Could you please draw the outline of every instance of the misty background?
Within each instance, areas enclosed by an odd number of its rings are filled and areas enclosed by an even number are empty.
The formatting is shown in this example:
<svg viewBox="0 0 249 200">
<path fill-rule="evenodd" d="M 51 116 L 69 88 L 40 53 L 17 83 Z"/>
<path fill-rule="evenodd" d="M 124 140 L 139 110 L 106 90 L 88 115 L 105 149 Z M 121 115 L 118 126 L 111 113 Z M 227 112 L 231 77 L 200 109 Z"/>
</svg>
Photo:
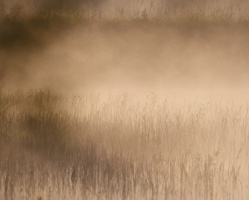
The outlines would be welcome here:
<svg viewBox="0 0 249 200">
<path fill-rule="evenodd" d="M 45 22 L 30 21 L 20 22 L 5 21 L 1 22 L 0 39 L 0 81 L 14 89 L 26 89 L 44 87 L 49 87 L 65 91 L 145 91 L 168 92 L 190 94 L 189 90 L 196 95 L 208 92 L 219 94 L 226 93 L 245 95 L 247 91 L 248 56 L 249 46 L 248 25 L 243 23 L 200 23 L 185 21 L 174 23 L 131 21 L 115 22 L 115 20 L 103 21 L 87 21 L 77 24 L 67 24 L 50 21 Z M 41 10 L 49 10 L 63 12 L 67 10 L 77 10 L 86 6 L 88 10 L 103 11 L 114 14 L 110 10 L 120 12 L 122 7 L 128 11 L 135 10 L 142 14 L 145 9 L 149 13 L 158 12 L 162 9 L 179 15 L 192 9 L 202 12 L 224 12 L 244 16 L 249 5 L 248 1 L 243 0 L 235 1 L 228 0 L 218 1 L 177 0 L 159 1 L 145 1 L 97 0 L 93 1 L 87 0 L 62 1 L 54 0 L 50 1 L 46 0 L 36 1 L 31 0 L 21 1 L 7 1 L 1 0 L 2 11 L 8 15 L 16 4 L 22 7 L 16 8 L 24 12 L 30 11 L 34 17 Z"/>
</svg>

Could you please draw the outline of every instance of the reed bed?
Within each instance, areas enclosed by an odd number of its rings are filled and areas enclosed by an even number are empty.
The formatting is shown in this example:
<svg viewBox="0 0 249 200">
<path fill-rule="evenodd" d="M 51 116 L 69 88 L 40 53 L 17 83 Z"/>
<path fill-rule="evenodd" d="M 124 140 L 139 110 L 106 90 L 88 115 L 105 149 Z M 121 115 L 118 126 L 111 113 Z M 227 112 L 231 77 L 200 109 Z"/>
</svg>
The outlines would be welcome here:
<svg viewBox="0 0 249 200">
<path fill-rule="evenodd" d="M 243 22 L 243 23 L 248 22 L 249 16 L 247 5 L 242 3 L 234 3 L 226 5 L 223 1 L 200 1 L 196 2 L 192 0 L 188 2 L 181 1 L 163 0 L 147 2 L 143 1 L 138 1 L 137 3 L 129 4 L 119 4 L 118 2 L 110 4 L 104 1 L 97 0 L 93 1 L 84 0 L 78 1 L 59 1 L 55 0 L 51 1 L 30 1 L 29 3 L 21 2 L 20 1 L 0 2 L 0 20 L 3 21 L 8 20 L 15 21 L 46 20 L 44 21 L 57 20 L 65 22 L 82 22 L 90 20 L 125 21 L 159 21 L 179 23 L 194 22 L 230 23 Z"/>
<path fill-rule="evenodd" d="M 249 108 L 248 104 L 241 104 L 211 101 L 201 102 L 177 103 L 169 99 L 161 100 L 154 94 L 149 94 L 145 100 L 137 99 L 128 94 L 113 95 L 105 96 L 87 93 L 78 95 L 68 95 L 56 92 L 48 88 L 23 92 L 18 91 L 12 92 L 0 85 L 0 199 L 9 200 L 19 200 L 96 199 L 127 199 L 200 200 L 231 200 L 236 199 L 247 200 L 249 196 L 248 188 L 249 166 L 248 158 L 249 148 Z M 192 27 L 201 29 L 208 24 L 229 24 L 242 24 L 242 26 L 231 26 L 235 30 L 244 29 L 248 23 L 249 15 L 238 7 L 228 8 L 222 8 L 218 5 L 210 9 L 202 6 L 193 6 L 179 7 L 173 4 L 162 4 L 156 8 L 153 4 L 146 8 L 139 4 L 135 7 L 123 7 L 115 6 L 110 10 L 102 10 L 97 7 L 87 3 L 81 6 L 39 7 L 26 7 L 25 3 L 16 2 L 7 7 L 1 1 L 0 6 L 0 54 L 3 60 L 0 70 L 0 81 L 4 77 L 3 73 L 7 72 L 9 60 L 15 60 L 15 55 L 22 57 L 19 53 L 24 50 L 44 50 L 59 33 L 86 22 L 101 24 L 107 26 L 130 23 L 134 26 L 148 24 L 152 25 L 158 23 L 160 27 L 167 23 L 183 28 L 182 24 Z M 56 36 L 48 40 L 43 39 L 51 35 Z M 19 69 L 17 64 L 10 62 Z M 74 26 L 63 26 L 69 24 Z"/>
<path fill-rule="evenodd" d="M 48 89 L 34 90 L 27 93 L 7 93 L 2 91 L 0 97 L 0 136 L 1 140 L 0 151 L 0 199 L 15 199 L 121 199 L 248 199 L 248 109 L 247 105 L 222 104 L 217 102 L 176 104 L 169 101 L 159 101 L 156 95 L 152 94 L 143 102 L 135 100 L 129 94 L 112 95 L 102 100 L 99 95 L 93 94 L 69 95 L 59 94 Z M 10 103 L 8 109 L 4 109 L 5 102 Z"/>
</svg>

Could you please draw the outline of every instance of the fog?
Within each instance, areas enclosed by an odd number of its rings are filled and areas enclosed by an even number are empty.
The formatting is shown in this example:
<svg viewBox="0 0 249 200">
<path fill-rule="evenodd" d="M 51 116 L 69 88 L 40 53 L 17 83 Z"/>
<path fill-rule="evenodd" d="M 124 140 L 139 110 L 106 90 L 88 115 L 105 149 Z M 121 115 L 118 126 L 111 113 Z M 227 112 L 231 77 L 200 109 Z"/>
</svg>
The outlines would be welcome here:
<svg viewBox="0 0 249 200">
<path fill-rule="evenodd" d="M 248 161 L 249 145 L 248 141 L 249 97 L 248 87 L 249 39 L 249 27 L 248 2 L 240 0 L 236 1 L 158 0 L 123 1 L 119 0 L 76 0 L 70 1 L 60 0 L 0 0 L 0 178 L 0 199 L 93 199 L 226 199 L 237 196 L 233 199 L 248 199 Z"/>
<path fill-rule="evenodd" d="M 131 21 L 115 22 L 115 20 L 108 21 L 89 21 L 74 25 L 49 23 L 45 24 L 25 23 L 1 23 L 0 40 L 0 53 L 1 59 L 0 80 L 13 89 L 25 89 L 47 87 L 68 92 L 83 91 L 93 91 L 110 92 L 114 91 L 123 92 L 143 93 L 156 92 L 160 94 L 181 94 L 185 97 L 190 96 L 211 96 L 228 94 L 234 97 L 246 98 L 248 82 L 247 78 L 248 68 L 249 38 L 247 25 L 242 23 L 204 23 L 186 22 L 174 23 Z M 115 5 L 139 8 L 148 6 L 164 5 L 168 8 L 181 9 L 187 6 L 198 5 L 195 0 L 181 1 L 153 2 L 153 5 L 148 1 L 128 1 L 122 5 L 119 1 L 74 1 L 69 3 L 73 9 L 84 3 L 96 8 L 110 8 Z M 234 1 L 222 1 L 223 8 L 233 8 L 244 7 L 248 5 L 247 1 L 240 1 L 235 5 Z M 38 6 L 63 9 L 59 1 L 44 1 L 39 2 Z M 202 1 L 198 1 L 205 12 L 206 6 Z"/>
</svg>

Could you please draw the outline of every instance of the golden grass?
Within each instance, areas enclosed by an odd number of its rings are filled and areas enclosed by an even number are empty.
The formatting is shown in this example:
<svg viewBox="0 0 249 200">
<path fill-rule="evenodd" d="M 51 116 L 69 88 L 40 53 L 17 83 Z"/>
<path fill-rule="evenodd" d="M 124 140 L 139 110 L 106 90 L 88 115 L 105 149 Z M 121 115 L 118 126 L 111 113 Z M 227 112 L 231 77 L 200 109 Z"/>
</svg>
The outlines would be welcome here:
<svg viewBox="0 0 249 200">
<path fill-rule="evenodd" d="M 83 22 L 87 20 L 102 20 L 113 21 L 117 20 L 126 21 L 131 21 L 135 20 L 144 21 L 157 21 L 185 23 L 188 22 L 217 22 L 221 23 L 248 22 L 249 15 L 244 4 L 233 4 L 229 6 L 225 6 L 222 2 L 215 2 L 210 1 L 208 5 L 204 1 L 200 1 L 199 4 L 187 3 L 182 2 L 181 4 L 174 3 L 170 1 L 163 1 L 156 3 L 151 2 L 150 6 L 144 6 L 142 1 L 132 6 L 127 5 L 127 6 L 115 4 L 108 7 L 95 5 L 83 0 L 81 3 L 76 1 L 71 3 L 64 0 L 65 5 L 56 0 L 53 2 L 48 1 L 43 4 L 31 1 L 30 3 L 13 2 L 7 7 L 0 3 L 0 20 L 15 20 L 19 21 L 34 20 L 55 20 L 63 22 Z"/>
<path fill-rule="evenodd" d="M 203 103 L 199 102 L 180 104 L 166 100 L 162 102 L 158 100 L 156 95 L 149 95 L 146 101 L 138 102 L 131 96 L 127 94 L 110 96 L 104 101 L 101 96 L 88 94 L 74 95 L 59 94 L 48 89 L 32 90 L 27 93 L 17 92 L 8 92 L 0 86 L 0 199 L 10 200 L 31 199 L 43 200 L 72 199 L 168 199 L 176 200 L 199 199 L 209 200 L 234 199 L 248 200 L 248 131 L 249 126 L 248 105 L 241 105 L 212 102 Z M 80 10 L 48 9 L 42 9 L 35 12 L 30 12 L 25 9 L 22 4 L 15 4 L 7 13 L 0 4 L 0 18 L 1 22 L 0 41 L 4 52 L 10 52 L 17 46 L 37 48 L 42 42 L 33 35 L 33 28 L 40 37 L 44 30 L 65 23 L 79 23 L 92 20 L 116 23 L 165 23 L 182 24 L 199 24 L 204 27 L 206 23 L 225 24 L 248 24 L 248 18 L 246 14 L 236 16 L 236 11 L 217 11 L 206 13 L 202 9 L 166 10 L 140 10 L 117 8 L 109 15 L 93 9 L 85 8 Z"/>
<path fill-rule="evenodd" d="M 25 100 L 8 108 L 5 113 L 1 113 L 0 135 L 1 139 L 0 154 L 0 199 L 7 199 L 248 199 L 248 166 L 248 106 L 223 105 L 213 102 L 205 104 L 175 104 L 168 101 L 158 102 L 156 95 L 149 95 L 146 101 L 138 103 L 132 100 L 132 96 L 125 94 L 118 96 L 111 96 L 105 100 L 101 100 L 99 96 L 86 94 L 73 96 L 68 96 L 45 89 L 38 91 L 32 91 L 27 94 L 8 94 L 1 92 L 1 106 L 6 98 L 10 102 L 28 95 Z"/>
</svg>

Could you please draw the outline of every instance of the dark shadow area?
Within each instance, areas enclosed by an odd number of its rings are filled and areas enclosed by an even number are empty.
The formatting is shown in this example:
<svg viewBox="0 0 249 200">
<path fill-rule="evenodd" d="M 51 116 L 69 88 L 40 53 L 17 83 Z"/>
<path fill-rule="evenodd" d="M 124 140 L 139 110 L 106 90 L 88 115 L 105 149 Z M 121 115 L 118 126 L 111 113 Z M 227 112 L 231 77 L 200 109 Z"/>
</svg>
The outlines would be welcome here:
<svg viewBox="0 0 249 200">
<path fill-rule="evenodd" d="M 33 51 L 38 50 L 38 51 L 44 48 L 49 44 L 53 42 L 60 33 L 71 28 L 75 24 L 62 20 L 64 19 L 54 17 L 50 19 L 35 18 L 24 20 L 10 19 L 6 19 L 0 22 L 0 51 L 4 51 L 4 53 L 11 53 L 15 52 L 28 50 Z"/>
<path fill-rule="evenodd" d="M 0 80 L 3 80 L 6 74 L 13 72 L 20 75 L 25 79 L 25 76 L 28 72 L 27 65 L 34 55 L 38 55 L 43 53 L 47 48 L 55 43 L 59 37 L 72 28 L 76 25 L 63 19 L 54 17 L 50 19 L 37 18 L 33 17 L 35 18 L 23 20 L 11 18 L 7 18 L 0 22 L 0 57 L 1 61 L 0 72 Z"/>
</svg>

